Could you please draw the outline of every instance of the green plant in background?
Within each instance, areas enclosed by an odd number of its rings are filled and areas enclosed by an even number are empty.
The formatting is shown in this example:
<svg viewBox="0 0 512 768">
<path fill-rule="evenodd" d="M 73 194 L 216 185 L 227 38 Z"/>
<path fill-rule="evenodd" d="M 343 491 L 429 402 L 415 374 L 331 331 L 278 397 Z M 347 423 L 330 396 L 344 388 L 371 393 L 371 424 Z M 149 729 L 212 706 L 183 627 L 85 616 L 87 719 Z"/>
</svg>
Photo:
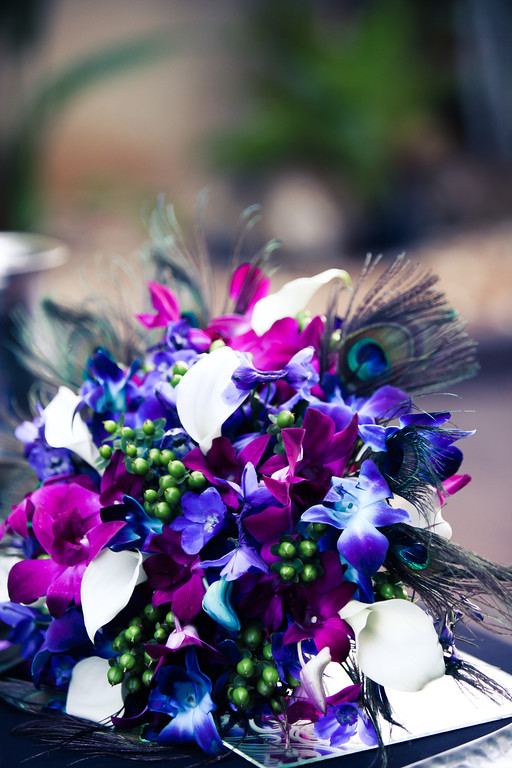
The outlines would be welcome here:
<svg viewBox="0 0 512 768">
<path fill-rule="evenodd" d="M 170 40 L 168 32 L 159 32 L 124 41 L 92 52 L 74 61 L 54 75 L 50 75 L 28 94 L 23 105 L 0 134 L 0 230 L 31 230 L 37 227 L 41 211 L 42 197 L 40 178 L 42 152 L 47 132 L 55 121 L 69 105 L 89 88 L 106 80 L 138 67 L 156 62 L 175 49 L 175 42 Z M 32 0 L 7 0 L 0 7 L 0 23 L 2 30 L 2 57 L 5 63 L 15 65 L 10 70 L 16 70 L 25 52 L 37 39 L 40 26 L 45 20 L 40 8 L 49 9 L 47 4 L 40 5 Z M 9 104 L 10 109 L 4 111 L 4 117 L 19 105 Z"/>
<path fill-rule="evenodd" d="M 385 190 L 400 147 L 411 143 L 419 133 L 424 122 L 452 88 L 451 78 L 443 73 L 442 65 L 435 71 L 420 49 L 426 16 L 431 24 L 445 21 L 450 2 L 440 5 L 434 1 L 427 10 L 409 0 L 386 0 L 361 4 L 357 12 L 348 12 L 345 3 L 329 4 L 322 20 L 322 5 L 304 0 L 258 0 L 248 18 L 243 36 L 246 60 L 255 65 L 248 79 L 248 93 L 240 96 L 249 102 L 243 122 L 216 138 L 213 151 L 217 164 L 239 171 L 253 171 L 289 165 L 313 168 L 335 182 L 341 177 L 364 202 L 376 201 Z"/>
</svg>

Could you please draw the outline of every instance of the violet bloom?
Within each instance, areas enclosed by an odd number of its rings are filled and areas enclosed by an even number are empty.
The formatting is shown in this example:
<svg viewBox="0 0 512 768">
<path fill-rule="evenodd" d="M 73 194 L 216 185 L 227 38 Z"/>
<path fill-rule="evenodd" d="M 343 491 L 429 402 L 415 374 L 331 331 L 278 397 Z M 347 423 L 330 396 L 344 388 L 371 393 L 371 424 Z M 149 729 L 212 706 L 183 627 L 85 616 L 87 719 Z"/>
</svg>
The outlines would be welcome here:
<svg viewBox="0 0 512 768">
<path fill-rule="evenodd" d="M 28 659 L 33 658 L 43 643 L 45 636 L 45 632 L 50 620 L 49 616 L 44 614 L 37 609 L 29 606 L 21 605 L 11 602 L 0 603 L 0 620 L 6 624 L 12 627 L 8 640 L 10 644 L 21 644 L 21 649 L 20 654 L 22 659 Z"/>
<path fill-rule="evenodd" d="M 340 554 L 347 562 L 363 574 L 370 576 L 377 571 L 384 561 L 389 545 L 387 537 L 378 530 L 379 527 L 391 525 L 400 522 L 407 522 L 410 518 L 409 514 L 403 509 L 392 508 L 385 500 L 391 497 L 391 490 L 371 459 L 362 464 L 359 476 L 355 478 L 332 478 L 332 487 L 326 496 L 323 503 L 312 507 L 302 514 L 301 520 L 308 523 L 313 522 L 327 524 L 343 530 L 338 539 L 337 547 Z"/>
<path fill-rule="evenodd" d="M 373 424 L 379 419 L 389 420 L 410 409 L 411 402 L 409 397 L 404 391 L 389 385 L 380 387 L 369 397 L 357 397 L 353 395 L 344 398 L 337 386 L 328 398 L 328 402 L 316 401 L 310 404 L 316 409 L 332 418 L 338 430 L 344 429 L 350 422 L 354 415 L 357 414 L 359 426 L 367 424 Z"/>
<path fill-rule="evenodd" d="M 315 350 L 310 346 L 296 353 L 282 369 L 268 371 L 258 370 L 247 357 L 233 373 L 232 378 L 238 390 L 243 391 L 251 391 L 260 383 L 271 383 L 284 379 L 297 393 L 297 399 L 309 399 L 311 395 L 311 388 L 317 384 L 319 379 L 318 374 L 312 365 Z"/>
<path fill-rule="evenodd" d="M 331 746 L 340 746 L 345 744 L 357 735 L 364 744 L 372 747 L 377 746 L 378 742 L 375 730 L 369 719 L 363 713 L 354 702 L 346 702 L 334 707 L 330 707 L 327 713 L 315 723 L 314 728 L 315 735 L 321 739 L 328 740 Z"/>
<path fill-rule="evenodd" d="M 208 754 L 219 754 L 224 749 L 213 719 L 212 713 L 216 708 L 211 696 L 212 685 L 210 679 L 200 671 L 194 650 L 189 649 L 186 654 L 185 660 L 186 670 L 177 666 L 162 667 L 156 675 L 156 688 L 151 691 L 148 706 L 150 711 L 161 712 L 173 718 L 158 735 L 157 740 L 159 744 L 186 744 L 196 742 Z"/>
<path fill-rule="evenodd" d="M 210 487 L 198 495 L 192 492 L 185 493 L 181 500 L 183 512 L 183 516 L 176 518 L 170 525 L 171 530 L 182 531 L 181 545 L 185 553 L 191 555 L 199 553 L 206 543 L 216 535 L 222 528 L 227 511 L 224 503 L 218 491 L 214 487 Z"/>
<path fill-rule="evenodd" d="M 119 521 L 105 523 L 101 520 L 99 497 L 97 493 L 75 482 L 44 485 L 30 496 L 34 506 L 32 523 L 34 535 L 50 558 L 46 559 L 27 560 L 16 563 L 10 571 L 8 585 L 10 597 L 15 602 L 30 603 L 45 595 L 50 613 L 57 617 L 61 616 L 73 600 L 79 606 L 81 580 L 86 567 L 126 523 Z"/>
<path fill-rule="evenodd" d="M 43 481 L 51 477 L 72 473 L 74 469 L 69 450 L 62 448 L 54 448 L 47 443 L 44 435 L 45 423 L 44 415 L 40 407 L 40 414 L 31 422 L 27 421 L 23 422 L 15 429 L 15 437 L 24 444 L 24 452 L 29 464 L 36 473 L 39 480 Z"/>
<path fill-rule="evenodd" d="M 139 360 L 135 361 L 126 372 L 120 368 L 107 350 L 99 348 L 88 362 L 87 367 L 87 377 L 81 388 L 81 394 L 85 403 L 98 413 L 107 413 L 125 411 L 130 398 L 137 395 L 137 387 L 131 380 L 139 366 Z"/>
</svg>

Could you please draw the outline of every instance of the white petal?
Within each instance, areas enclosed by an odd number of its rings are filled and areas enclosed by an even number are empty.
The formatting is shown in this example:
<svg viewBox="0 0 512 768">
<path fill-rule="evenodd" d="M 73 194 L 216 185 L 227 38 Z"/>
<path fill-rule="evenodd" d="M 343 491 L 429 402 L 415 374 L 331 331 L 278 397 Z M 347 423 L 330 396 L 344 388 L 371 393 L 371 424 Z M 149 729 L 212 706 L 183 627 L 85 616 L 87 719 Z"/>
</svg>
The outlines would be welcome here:
<svg viewBox="0 0 512 768">
<path fill-rule="evenodd" d="M 240 361 L 235 351 L 227 346 L 217 349 L 198 360 L 185 374 L 177 386 L 177 412 L 182 425 L 187 432 L 199 445 L 204 454 L 211 448 L 213 439 L 220 436 L 223 423 L 227 420 L 248 396 L 250 392 L 241 392 L 237 390 L 231 378 L 234 372 L 240 366 Z"/>
<path fill-rule="evenodd" d="M 97 723 L 107 720 L 122 709 L 124 704 L 123 695 L 123 688 L 121 684 L 112 686 L 108 681 L 107 675 L 110 667 L 107 659 L 94 656 L 86 658 L 78 662 L 73 669 L 67 696 L 65 711 L 69 715 L 93 721 Z"/>
<path fill-rule="evenodd" d="M 410 515 L 410 521 L 406 521 L 407 524 L 418 528 L 430 530 L 444 538 L 451 539 L 452 535 L 452 529 L 449 523 L 443 519 L 441 502 L 435 489 L 432 489 L 432 505 L 431 509 L 426 516 L 419 511 L 417 507 L 410 502 L 398 496 L 394 496 L 390 501 L 390 506 L 405 509 Z"/>
<path fill-rule="evenodd" d="M 79 413 L 74 413 L 81 400 L 80 396 L 76 395 L 67 387 L 60 387 L 57 394 L 44 410 L 45 438 L 49 445 L 56 448 L 66 448 L 71 450 L 93 466 L 100 455 L 93 442 L 91 433 Z"/>
<path fill-rule="evenodd" d="M 317 710 L 325 714 L 326 710 L 326 695 L 323 680 L 324 671 L 331 662 L 331 657 L 329 647 L 324 647 L 318 654 L 310 659 L 301 670 L 300 675 L 300 680 L 303 688 L 308 697 L 309 701 L 315 706 Z"/>
<path fill-rule="evenodd" d="M 146 576 L 142 566 L 143 557 L 140 552 L 123 551 L 115 552 L 109 549 L 104 549 L 98 555 L 87 567 L 84 573 L 81 586 L 81 599 L 85 628 L 92 642 L 97 630 L 109 622 L 127 605 L 137 584 L 145 580 Z"/>
<path fill-rule="evenodd" d="M 350 607 L 350 603 L 339 613 L 353 628 L 356 638 L 356 649 L 357 661 L 361 669 L 369 678 L 382 685 L 399 690 L 408 691 L 419 691 L 429 682 L 445 675 L 445 668 L 442 649 L 431 618 L 417 605 L 406 600 L 393 599 L 371 604 L 360 604 Z M 355 607 L 361 608 L 358 612 L 352 612 Z"/>
<path fill-rule="evenodd" d="M 311 277 L 302 277 L 286 283 L 278 292 L 269 295 L 259 300 L 254 307 L 251 322 L 251 326 L 257 335 L 261 335 L 271 328 L 274 322 L 285 317 L 293 317 L 304 308 L 319 288 L 335 279 L 342 279 L 346 285 L 350 285 L 350 280 L 346 270 L 330 269 Z"/>
<path fill-rule="evenodd" d="M 9 573 L 12 567 L 15 563 L 20 562 L 22 558 L 14 556 L 0 556 L 0 603 L 7 602 L 10 600 L 7 586 Z"/>
</svg>

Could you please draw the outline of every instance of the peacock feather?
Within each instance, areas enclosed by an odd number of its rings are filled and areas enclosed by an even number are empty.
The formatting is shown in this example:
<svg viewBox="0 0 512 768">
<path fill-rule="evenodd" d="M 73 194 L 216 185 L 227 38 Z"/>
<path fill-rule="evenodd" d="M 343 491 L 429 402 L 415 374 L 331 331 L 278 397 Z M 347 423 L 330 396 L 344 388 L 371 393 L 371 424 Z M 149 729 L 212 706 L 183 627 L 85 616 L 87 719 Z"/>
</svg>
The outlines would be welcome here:
<svg viewBox="0 0 512 768">
<path fill-rule="evenodd" d="M 414 394 L 436 391 L 475 374 L 478 369 L 475 354 L 476 344 L 465 334 L 464 325 L 447 302 L 444 295 L 434 287 L 438 279 L 401 255 L 389 266 L 366 293 L 360 296 L 362 288 L 378 262 L 367 258 L 342 324 L 340 338 L 337 348 L 337 371 L 347 392 L 366 396 L 384 384 L 391 384 Z"/>
</svg>

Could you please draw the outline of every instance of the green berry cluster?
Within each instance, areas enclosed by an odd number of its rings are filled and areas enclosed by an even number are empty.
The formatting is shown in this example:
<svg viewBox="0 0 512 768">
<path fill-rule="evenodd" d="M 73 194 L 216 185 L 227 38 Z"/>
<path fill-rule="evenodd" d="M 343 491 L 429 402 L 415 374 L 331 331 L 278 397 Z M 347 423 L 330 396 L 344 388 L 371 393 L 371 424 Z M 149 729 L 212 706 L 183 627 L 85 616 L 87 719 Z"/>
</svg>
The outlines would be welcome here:
<svg viewBox="0 0 512 768">
<path fill-rule="evenodd" d="M 284 455 L 285 451 L 282 434 L 282 430 L 291 427 L 295 424 L 295 416 L 290 410 L 282 410 L 277 415 L 269 414 L 269 420 L 271 423 L 266 432 L 276 438 L 276 443 L 274 447 L 274 453 L 280 455 Z"/>
<path fill-rule="evenodd" d="M 116 655 L 109 659 L 110 668 L 107 674 L 108 681 L 112 686 L 124 682 L 126 689 L 129 693 L 136 693 L 151 685 L 154 673 L 155 662 L 144 649 L 144 645 L 159 644 L 165 644 L 175 624 L 173 613 L 162 606 L 156 608 L 148 604 L 141 615 L 134 617 L 126 628 L 120 631 L 112 642 L 112 649 Z"/>
<path fill-rule="evenodd" d="M 245 627 L 240 633 L 238 644 L 242 657 L 229 677 L 227 687 L 227 698 L 240 711 L 250 710 L 254 705 L 258 697 L 266 700 L 273 712 L 278 713 L 284 711 L 285 705 L 285 698 L 289 693 L 290 685 L 280 679 L 279 673 L 273 661 L 272 648 L 262 629 L 261 624 L 255 622 Z"/>
<path fill-rule="evenodd" d="M 378 571 L 373 577 L 374 590 L 376 602 L 377 601 L 392 599 L 408 599 L 408 595 L 404 588 L 403 584 L 400 583 L 399 577 L 386 571 Z"/>
<path fill-rule="evenodd" d="M 165 429 L 165 418 L 154 420 L 147 419 L 141 427 L 134 429 L 124 425 L 124 418 L 117 422 L 110 420 L 104 421 L 104 428 L 109 436 L 103 443 L 99 449 L 100 456 L 103 461 L 102 469 L 107 465 L 116 450 L 120 450 L 125 456 L 125 463 L 129 472 L 145 476 L 151 465 L 148 461 L 147 456 L 148 452 L 156 442 L 160 442 L 163 437 Z"/>
<path fill-rule="evenodd" d="M 170 381 L 171 387 L 176 387 L 179 383 L 185 374 L 188 370 L 188 365 L 183 361 L 179 361 L 175 363 L 172 369 L 172 375 Z"/>
<path fill-rule="evenodd" d="M 308 537 L 285 535 L 280 538 L 278 543 L 271 546 L 270 550 L 272 554 L 280 558 L 280 560 L 272 564 L 271 569 L 274 573 L 278 573 L 283 581 L 289 583 L 295 583 L 299 582 L 306 584 L 313 582 L 324 574 L 324 570 L 320 564 L 319 551 L 317 542 L 324 534 L 326 526 L 321 524 L 312 524 L 308 533 Z"/>
<path fill-rule="evenodd" d="M 177 460 L 174 453 L 168 449 L 159 450 L 155 448 L 149 451 L 148 456 L 152 471 L 147 474 L 143 493 L 144 507 L 147 513 L 165 522 L 171 521 L 181 513 L 181 498 L 186 491 L 202 491 L 208 482 L 201 471 L 189 471 L 181 461 Z"/>
</svg>

